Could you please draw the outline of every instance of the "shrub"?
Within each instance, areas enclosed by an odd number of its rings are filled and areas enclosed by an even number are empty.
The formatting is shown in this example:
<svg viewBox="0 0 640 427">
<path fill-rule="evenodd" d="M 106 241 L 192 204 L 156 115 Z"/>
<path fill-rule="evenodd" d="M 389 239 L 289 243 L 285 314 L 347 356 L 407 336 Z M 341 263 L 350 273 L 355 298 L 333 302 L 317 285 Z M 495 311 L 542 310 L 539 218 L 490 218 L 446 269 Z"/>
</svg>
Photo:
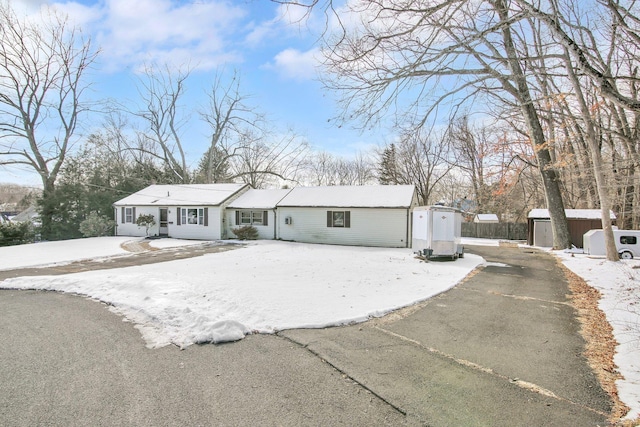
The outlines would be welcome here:
<svg viewBox="0 0 640 427">
<path fill-rule="evenodd" d="M 149 233 L 149 229 L 156 224 L 154 217 L 152 214 L 147 214 L 143 215 L 139 215 L 137 219 L 136 220 L 136 225 L 145 227 L 146 234 L 148 237 Z"/>
<path fill-rule="evenodd" d="M 239 240 L 256 240 L 258 237 L 258 230 L 254 226 L 248 225 L 232 229 L 232 232 L 237 236 Z"/>
<path fill-rule="evenodd" d="M 96 211 L 92 211 L 85 220 L 80 223 L 79 229 L 84 237 L 99 237 L 113 234 L 113 229 L 116 223 L 112 220 L 105 216 L 100 216 Z"/>
<path fill-rule="evenodd" d="M 10 222 L 0 223 L 0 246 L 7 246 L 24 244 L 33 242 L 34 235 L 33 228 L 29 222 L 14 223 Z"/>
</svg>

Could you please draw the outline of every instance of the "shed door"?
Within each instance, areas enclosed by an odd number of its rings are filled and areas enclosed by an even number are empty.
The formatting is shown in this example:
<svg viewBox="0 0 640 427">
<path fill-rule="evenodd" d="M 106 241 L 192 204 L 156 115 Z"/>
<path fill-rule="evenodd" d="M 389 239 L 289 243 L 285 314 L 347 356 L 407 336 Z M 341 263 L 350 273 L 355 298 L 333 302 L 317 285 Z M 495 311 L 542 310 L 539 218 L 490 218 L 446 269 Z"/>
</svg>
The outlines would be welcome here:
<svg viewBox="0 0 640 427">
<path fill-rule="evenodd" d="M 552 232 L 551 221 L 547 220 L 534 220 L 534 228 L 533 245 L 541 247 L 553 247 L 553 236 Z"/>
</svg>

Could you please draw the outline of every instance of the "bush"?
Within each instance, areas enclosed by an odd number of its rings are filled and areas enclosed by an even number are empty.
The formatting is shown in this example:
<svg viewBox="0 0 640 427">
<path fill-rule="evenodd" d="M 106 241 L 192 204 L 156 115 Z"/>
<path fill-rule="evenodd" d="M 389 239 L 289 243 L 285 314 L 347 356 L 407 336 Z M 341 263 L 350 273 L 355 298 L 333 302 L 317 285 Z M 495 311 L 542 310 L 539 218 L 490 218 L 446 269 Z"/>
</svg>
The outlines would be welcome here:
<svg viewBox="0 0 640 427">
<path fill-rule="evenodd" d="M 254 226 L 249 225 L 236 228 L 232 229 L 232 232 L 237 236 L 239 240 L 256 240 L 258 237 L 258 231 Z"/>
<path fill-rule="evenodd" d="M 7 246 L 24 244 L 33 242 L 34 235 L 33 228 L 29 222 L 14 223 L 10 222 L 0 223 L 0 246 Z"/>
<path fill-rule="evenodd" d="M 149 229 L 155 225 L 156 223 L 153 215 L 151 214 L 147 214 L 143 215 L 139 215 L 137 219 L 136 220 L 136 225 L 145 227 L 146 234 L 148 237 L 149 233 Z"/>
<path fill-rule="evenodd" d="M 97 212 L 92 211 L 85 220 L 80 223 L 79 229 L 84 237 L 99 237 L 113 234 L 113 229 L 115 225 L 115 221 L 105 216 L 100 216 Z"/>
</svg>

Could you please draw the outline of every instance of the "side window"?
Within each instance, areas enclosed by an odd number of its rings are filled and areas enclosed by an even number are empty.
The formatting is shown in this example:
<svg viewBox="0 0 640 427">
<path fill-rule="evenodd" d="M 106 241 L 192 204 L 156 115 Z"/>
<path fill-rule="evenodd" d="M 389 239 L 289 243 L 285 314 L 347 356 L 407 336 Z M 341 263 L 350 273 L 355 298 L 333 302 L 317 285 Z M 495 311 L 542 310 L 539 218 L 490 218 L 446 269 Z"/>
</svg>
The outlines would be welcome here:
<svg viewBox="0 0 640 427">
<path fill-rule="evenodd" d="M 327 227 L 346 228 L 350 228 L 350 211 L 327 211 Z"/>
<path fill-rule="evenodd" d="M 621 236 L 620 239 L 620 243 L 623 244 L 633 245 L 637 244 L 637 237 L 635 236 Z"/>
<path fill-rule="evenodd" d="M 128 207 L 126 208 L 125 209 L 125 221 L 123 222 L 129 223 L 133 223 L 133 208 Z"/>
</svg>

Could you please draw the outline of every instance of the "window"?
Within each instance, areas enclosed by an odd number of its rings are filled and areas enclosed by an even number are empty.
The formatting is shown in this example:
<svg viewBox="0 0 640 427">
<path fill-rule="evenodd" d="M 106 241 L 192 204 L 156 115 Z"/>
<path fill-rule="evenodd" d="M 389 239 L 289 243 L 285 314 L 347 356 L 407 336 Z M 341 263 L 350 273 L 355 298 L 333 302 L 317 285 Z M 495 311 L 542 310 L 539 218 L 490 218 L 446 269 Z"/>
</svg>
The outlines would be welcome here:
<svg viewBox="0 0 640 427">
<path fill-rule="evenodd" d="M 186 208 L 181 210 L 181 214 L 182 216 L 181 220 L 182 224 L 199 225 L 204 225 L 204 208 Z"/>
<path fill-rule="evenodd" d="M 125 213 L 124 218 L 125 216 L 124 222 L 127 223 L 133 223 L 133 208 L 127 207 L 129 208 L 125 208 Z"/>
<path fill-rule="evenodd" d="M 620 239 L 620 243 L 623 244 L 633 245 L 637 244 L 637 237 L 635 236 L 621 236 Z"/>
<path fill-rule="evenodd" d="M 268 225 L 268 211 L 236 211 L 236 225 Z"/>
<path fill-rule="evenodd" d="M 350 228 L 350 211 L 327 211 L 327 227 L 346 228 Z"/>
</svg>

